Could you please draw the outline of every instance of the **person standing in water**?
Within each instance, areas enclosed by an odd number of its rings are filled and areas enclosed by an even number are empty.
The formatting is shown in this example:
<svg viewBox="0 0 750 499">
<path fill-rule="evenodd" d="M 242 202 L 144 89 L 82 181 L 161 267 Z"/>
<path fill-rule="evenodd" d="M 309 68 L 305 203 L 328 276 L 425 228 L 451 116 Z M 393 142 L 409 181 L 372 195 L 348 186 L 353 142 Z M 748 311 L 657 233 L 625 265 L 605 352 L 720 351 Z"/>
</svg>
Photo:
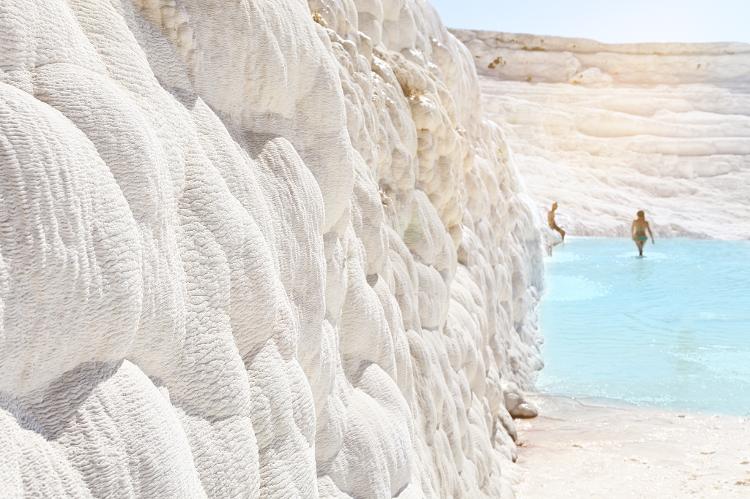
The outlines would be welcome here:
<svg viewBox="0 0 750 499">
<path fill-rule="evenodd" d="M 556 231 L 560 234 L 563 241 L 564 241 L 566 233 L 562 228 L 558 226 L 555 219 L 556 211 L 558 208 L 558 202 L 553 202 L 551 209 L 547 214 L 548 218 L 548 224 L 551 229 Z"/>
<path fill-rule="evenodd" d="M 631 231 L 631 235 L 639 251 L 639 256 L 643 257 L 643 248 L 648 239 L 647 233 L 651 236 L 652 244 L 655 244 L 654 238 L 649 224 L 645 218 L 645 213 L 642 209 L 637 212 L 637 218 L 632 222 Z"/>
</svg>

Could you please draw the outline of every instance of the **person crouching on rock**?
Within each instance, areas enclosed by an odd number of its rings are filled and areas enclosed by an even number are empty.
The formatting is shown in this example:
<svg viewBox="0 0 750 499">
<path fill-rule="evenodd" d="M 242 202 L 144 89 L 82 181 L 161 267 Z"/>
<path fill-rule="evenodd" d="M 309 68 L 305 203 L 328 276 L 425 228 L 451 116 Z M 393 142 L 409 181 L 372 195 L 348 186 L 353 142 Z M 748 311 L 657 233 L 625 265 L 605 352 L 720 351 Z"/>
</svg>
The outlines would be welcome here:
<svg viewBox="0 0 750 499">
<path fill-rule="evenodd" d="M 653 244 L 655 244 L 654 238 L 649 223 L 645 220 L 645 211 L 641 210 L 637 212 L 637 218 L 632 222 L 631 231 L 631 235 L 639 251 L 639 256 L 643 257 L 643 248 L 648 239 L 647 232 L 650 236 Z"/>
<path fill-rule="evenodd" d="M 557 231 L 560 235 L 563 241 L 564 241 L 566 233 L 562 228 L 558 226 L 555 219 L 556 211 L 558 208 L 558 202 L 553 202 L 551 209 L 547 214 L 548 218 L 548 224 L 551 229 Z"/>
</svg>

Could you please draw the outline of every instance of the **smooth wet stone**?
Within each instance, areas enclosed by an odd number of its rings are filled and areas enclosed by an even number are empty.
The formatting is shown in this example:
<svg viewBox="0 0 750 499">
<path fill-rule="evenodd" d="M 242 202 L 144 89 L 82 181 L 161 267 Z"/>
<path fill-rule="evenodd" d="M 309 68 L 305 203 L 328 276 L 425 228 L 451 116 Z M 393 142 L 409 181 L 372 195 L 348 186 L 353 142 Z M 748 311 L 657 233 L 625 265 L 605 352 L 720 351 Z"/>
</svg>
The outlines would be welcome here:
<svg viewBox="0 0 750 499">
<path fill-rule="evenodd" d="M 534 418 L 538 416 L 538 411 L 535 407 L 528 403 L 525 402 L 520 404 L 511 411 L 510 412 L 511 416 L 515 418 L 525 419 L 529 419 Z"/>
</svg>

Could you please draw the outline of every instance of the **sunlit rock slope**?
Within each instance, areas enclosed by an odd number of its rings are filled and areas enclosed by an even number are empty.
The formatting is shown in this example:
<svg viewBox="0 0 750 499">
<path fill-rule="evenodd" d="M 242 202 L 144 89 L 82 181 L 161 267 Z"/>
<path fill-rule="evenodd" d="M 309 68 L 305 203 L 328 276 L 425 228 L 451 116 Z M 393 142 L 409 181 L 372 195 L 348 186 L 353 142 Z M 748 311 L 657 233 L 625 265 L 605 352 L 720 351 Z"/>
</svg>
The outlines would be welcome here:
<svg viewBox="0 0 750 499">
<path fill-rule="evenodd" d="M 540 365 L 533 312 L 540 282 L 540 240 L 500 129 L 482 119 L 478 82 L 471 57 L 423 0 L 318 1 L 212 0 L 3 0 L 0 4 L 0 454 L 0 489 L 3 497 L 497 497 L 510 495 L 515 430 L 509 414 L 522 401 L 516 394 Z"/>
<path fill-rule="evenodd" d="M 660 234 L 723 238 L 750 238 L 750 45 L 736 43 L 608 45 L 588 40 L 456 30 L 455 34 L 470 47 L 479 70 L 485 110 L 503 127 L 527 186 L 541 210 L 553 200 L 561 202 L 558 221 L 572 233 L 586 235 L 625 235 L 637 209 L 646 209 Z"/>
</svg>

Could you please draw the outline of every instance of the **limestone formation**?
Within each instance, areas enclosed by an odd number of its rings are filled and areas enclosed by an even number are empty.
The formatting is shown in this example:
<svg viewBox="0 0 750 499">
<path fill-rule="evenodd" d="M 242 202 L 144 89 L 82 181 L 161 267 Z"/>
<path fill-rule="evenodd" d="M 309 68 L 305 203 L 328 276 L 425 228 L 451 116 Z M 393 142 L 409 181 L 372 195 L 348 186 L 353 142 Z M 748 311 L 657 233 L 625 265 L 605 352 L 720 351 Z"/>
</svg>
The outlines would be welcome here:
<svg viewBox="0 0 750 499">
<path fill-rule="evenodd" d="M 503 383 L 527 386 L 541 364 L 534 312 L 541 284 L 541 241 L 500 127 L 483 119 L 474 61 L 423 0 L 221 0 L 3 0 L 0 4 L 0 406 L 0 489 L 5 497 L 510 497 L 516 433 L 504 402 Z"/>
<path fill-rule="evenodd" d="M 525 182 L 541 213 L 554 200 L 560 201 L 559 223 L 572 235 L 626 236 L 637 210 L 645 209 L 658 235 L 732 239 L 750 239 L 750 45 L 738 43 L 693 44 L 605 44 L 589 40 L 462 30 L 454 32 L 471 49 L 480 73 L 484 107 L 505 132 Z"/>
</svg>

